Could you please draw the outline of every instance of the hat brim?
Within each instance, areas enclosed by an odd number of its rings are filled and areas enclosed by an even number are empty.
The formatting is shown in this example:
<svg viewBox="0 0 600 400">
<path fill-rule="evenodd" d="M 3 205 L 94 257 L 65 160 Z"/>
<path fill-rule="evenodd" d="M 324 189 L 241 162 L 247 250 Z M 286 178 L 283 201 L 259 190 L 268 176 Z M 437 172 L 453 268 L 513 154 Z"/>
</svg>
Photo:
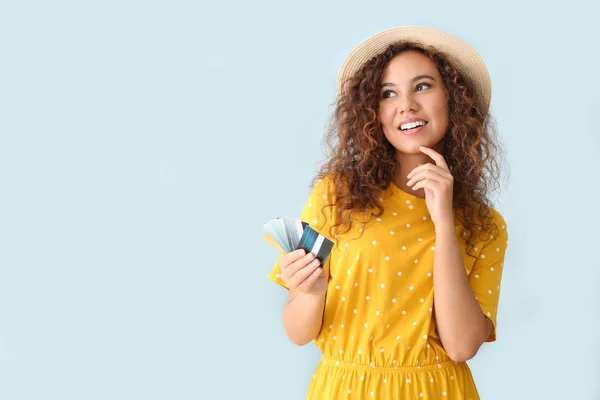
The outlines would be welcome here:
<svg viewBox="0 0 600 400">
<path fill-rule="evenodd" d="M 342 92 L 342 83 L 355 74 L 368 60 L 384 51 L 391 44 L 401 41 L 414 41 L 426 46 L 431 45 L 444 54 L 453 66 L 474 85 L 474 89 L 483 107 L 482 114 L 486 115 L 489 109 L 491 97 L 491 82 L 489 72 L 483 60 L 473 48 L 461 39 L 445 32 L 431 28 L 418 26 L 402 26 L 388 29 L 371 36 L 356 46 L 347 56 L 341 66 L 338 73 L 337 88 L 338 97 Z"/>
</svg>

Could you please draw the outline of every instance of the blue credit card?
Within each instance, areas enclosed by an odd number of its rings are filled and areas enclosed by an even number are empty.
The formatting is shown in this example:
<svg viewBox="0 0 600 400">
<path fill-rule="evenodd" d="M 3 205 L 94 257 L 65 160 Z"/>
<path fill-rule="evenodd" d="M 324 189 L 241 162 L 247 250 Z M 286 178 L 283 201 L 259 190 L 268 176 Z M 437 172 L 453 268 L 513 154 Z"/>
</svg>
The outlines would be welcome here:
<svg viewBox="0 0 600 400">
<path fill-rule="evenodd" d="M 320 260 L 320 266 L 323 267 L 332 249 L 334 242 L 307 225 L 304 227 L 304 231 L 296 248 L 297 249 L 304 249 L 308 255 L 309 252 L 315 254 L 316 258 Z"/>
</svg>

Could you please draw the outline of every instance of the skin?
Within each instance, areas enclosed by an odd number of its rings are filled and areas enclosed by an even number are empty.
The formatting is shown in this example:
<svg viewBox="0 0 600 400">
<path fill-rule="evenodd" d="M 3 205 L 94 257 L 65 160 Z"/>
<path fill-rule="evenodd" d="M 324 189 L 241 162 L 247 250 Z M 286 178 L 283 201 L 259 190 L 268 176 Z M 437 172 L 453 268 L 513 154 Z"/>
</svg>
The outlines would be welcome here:
<svg viewBox="0 0 600 400">
<path fill-rule="evenodd" d="M 419 165 L 431 162 L 429 156 L 420 151 L 419 146 L 424 146 L 441 151 L 440 143 L 448 128 L 448 121 L 447 100 L 441 76 L 434 62 L 424 55 L 414 51 L 407 51 L 396 56 L 388 63 L 382 75 L 379 108 L 378 116 L 385 136 L 396 150 L 396 159 L 401 167 L 394 179 L 394 183 L 403 190 L 422 198 L 426 197 L 423 190 L 413 191 L 406 185 L 406 175 Z M 416 136 L 405 136 L 399 132 L 399 123 L 408 118 L 421 118 L 428 122 Z M 421 76 L 428 76 L 431 78 L 424 77 L 414 80 Z"/>
<path fill-rule="evenodd" d="M 306 254 L 302 248 L 284 255 L 280 263 L 281 276 L 290 289 L 287 301 L 282 312 L 282 321 L 288 338 L 295 344 L 300 346 L 310 342 L 318 335 L 322 326 L 322 320 L 327 288 L 327 283 L 323 269 L 319 267 L 319 260 L 315 259 L 314 254 L 310 253 Z"/>
<path fill-rule="evenodd" d="M 396 148 L 395 157 L 400 166 L 393 182 L 401 189 L 425 200 L 435 227 L 436 239 L 433 274 L 435 318 L 442 343 L 450 358 L 456 361 L 465 361 L 473 357 L 491 332 L 492 323 L 483 313 L 470 287 L 464 269 L 464 263 L 455 231 L 452 209 L 453 178 L 443 157 L 440 153 L 442 140 L 448 128 L 448 115 L 447 100 L 441 76 L 432 60 L 419 52 L 407 51 L 396 56 L 387 65 L 383 73 L 378 116 L 386 138 Z M 311 254 L 305 255 L 303 249 L 285 255 L 281 262 L 282 278 L 291 288 L 283 313 L 284 328 L 291 341 L 298 345 L 304 345 L 316 337 L 321 328 L 327 285 L 323 271 L 314 263 Z M 420 118 L 428 122 L 416 136 L 404 136 L 399 130 L 400 123 L 407 118 Z"/>
<path fill-rule="evenodd" d="M 444 158 L 440 153 L 442 140 L 448 128 L 448 116 L 447 99 L 441 77 L 434 62 L 428 57 L 418 52 L 408 51 L 395 56 L 387 65 L 382 76 L 382 89 L 380 94 L 379 117 L 386 137 L 396 150 L 396 159 L 401 167 L 393 182 L 401 189 L 425 200 L 435 227 L 436 239 L 433 276 L 434 280 L 434 305 L 436 322 L 442 343 L 450 358 L 456 361 L 465 361 L 474 357 L 491 332 L 492 322 L 483 313 L 472 291 L 464 270 L 464 262 L 455 230 L 452 205 L 454 179 Z M 420 118 L 428 122 L 416 136 L 405 136 L 399 130 L 400 123 L 407 118 Z"/>
</svg>

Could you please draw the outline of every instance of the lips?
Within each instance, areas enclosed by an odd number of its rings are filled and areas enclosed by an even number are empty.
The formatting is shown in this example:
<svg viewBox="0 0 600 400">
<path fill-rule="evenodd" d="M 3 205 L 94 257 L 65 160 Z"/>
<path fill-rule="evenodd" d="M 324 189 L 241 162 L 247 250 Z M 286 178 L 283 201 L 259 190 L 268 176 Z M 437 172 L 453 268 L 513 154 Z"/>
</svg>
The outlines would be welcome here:
<svg viewBox="0 0 600 400">
<path fill-rule="evenodd" d="M 405 130 L 399 129 L 402 134 L 406 136 L 410 136 L 418 134 L 427 124 L 421 126 L 417 126 L 413 128 Z"/>
<path fill-rule="evenodd" d="M 404 125 L 414 123 L 424 123 L 425 125 L 429 122 L 425 120 L 420 118 L 407 118 L 403 120 L 402 120 L 397 127 L 399 130 Z"/>
</svg>

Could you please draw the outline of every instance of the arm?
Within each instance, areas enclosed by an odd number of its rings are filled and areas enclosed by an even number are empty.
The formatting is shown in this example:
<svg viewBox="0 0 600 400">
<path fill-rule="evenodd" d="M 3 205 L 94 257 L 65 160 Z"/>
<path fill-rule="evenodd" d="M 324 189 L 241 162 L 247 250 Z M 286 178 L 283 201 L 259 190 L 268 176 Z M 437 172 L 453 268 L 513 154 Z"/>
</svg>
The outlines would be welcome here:
<svg viewBox="0 0 600 400">
<path fill-rule="evenodd" d="M 464 270 L 464 262 L 454 225 L 453 206 L 453 196 L 454 178 L 443 156 L 431 148 L 420 146 L 420 151 L 428 155 L 435 163 L 420 164 L 407 175 L 407 185 L 414 190 L 424 189 L 428 208 L 435 226 L 436 246 L 434 257 L 434 298 L 435 316 L 439 335 L 443 345 L 450 358 L 456 361 L 466 361 L 474 356 L 485 340 L 495 341 L 495 324 L 501 269 L 508 238 L 503 218 L 497 213 L 497 220 L 502 226 L 499 237 L 492 242 L 493 246 L 489 254 L 481 254 L 480 258 L 486 261 L 475 260 L 473 271 L 478 267 L 478 272 L 473 275 L 473 280 L 479 283 L 471 282 Z M 481 295 L 481 290 L 486 290 L 485 299 Z"/>
<path fill-rule="evenodd" d="M 290 290 L 287 301 L 282 314 L 283 324 L 288 338 L 295 344 L 299 346 L 305 345 L 311 341 L 317 336 L 321 329 L 323 318 L 323 313 L 325 301 L 325 293 L 317 294 L 313 294 L 297 292 Z"/>
<path fill-rule="evenodd" d="M 282 312 L 282 317 L 284 328 L 289 339 L 294 343 L 300 346 L 312 341 L 319 333 L 322 325 L 326 294 L 328 284 L 330 256 L 323 267 L 319 266 L 320 262 L 314 259 L 314 254 L 307 254 L 303 249 L 299 249 L 281 256 L 268 277 L 289 290 L 288 298 Z M 310 221 L 312 227 L 321 232 L 328 232 L 331 225 L 332 218 L 331 213 L 323 213 L 323 206 L 334 198 L 334 187 L 330 177 L 317 181 L 310 195 L 299 218 L 303 221 Z"/>
<path fill-rule="evenodd" d="M 492 322 L 484 315 L 478 302 L 475 298 L 464 269 L 464 264 L 453 222 L 449 220 L 436 225 L 436 243 L 434 259 L 434 302 L 436 322 L 443 346 L 451 359 L 458 362 L 470 359 L 475 355 L 490 333 L 492 328 Z"/>
</svg>

